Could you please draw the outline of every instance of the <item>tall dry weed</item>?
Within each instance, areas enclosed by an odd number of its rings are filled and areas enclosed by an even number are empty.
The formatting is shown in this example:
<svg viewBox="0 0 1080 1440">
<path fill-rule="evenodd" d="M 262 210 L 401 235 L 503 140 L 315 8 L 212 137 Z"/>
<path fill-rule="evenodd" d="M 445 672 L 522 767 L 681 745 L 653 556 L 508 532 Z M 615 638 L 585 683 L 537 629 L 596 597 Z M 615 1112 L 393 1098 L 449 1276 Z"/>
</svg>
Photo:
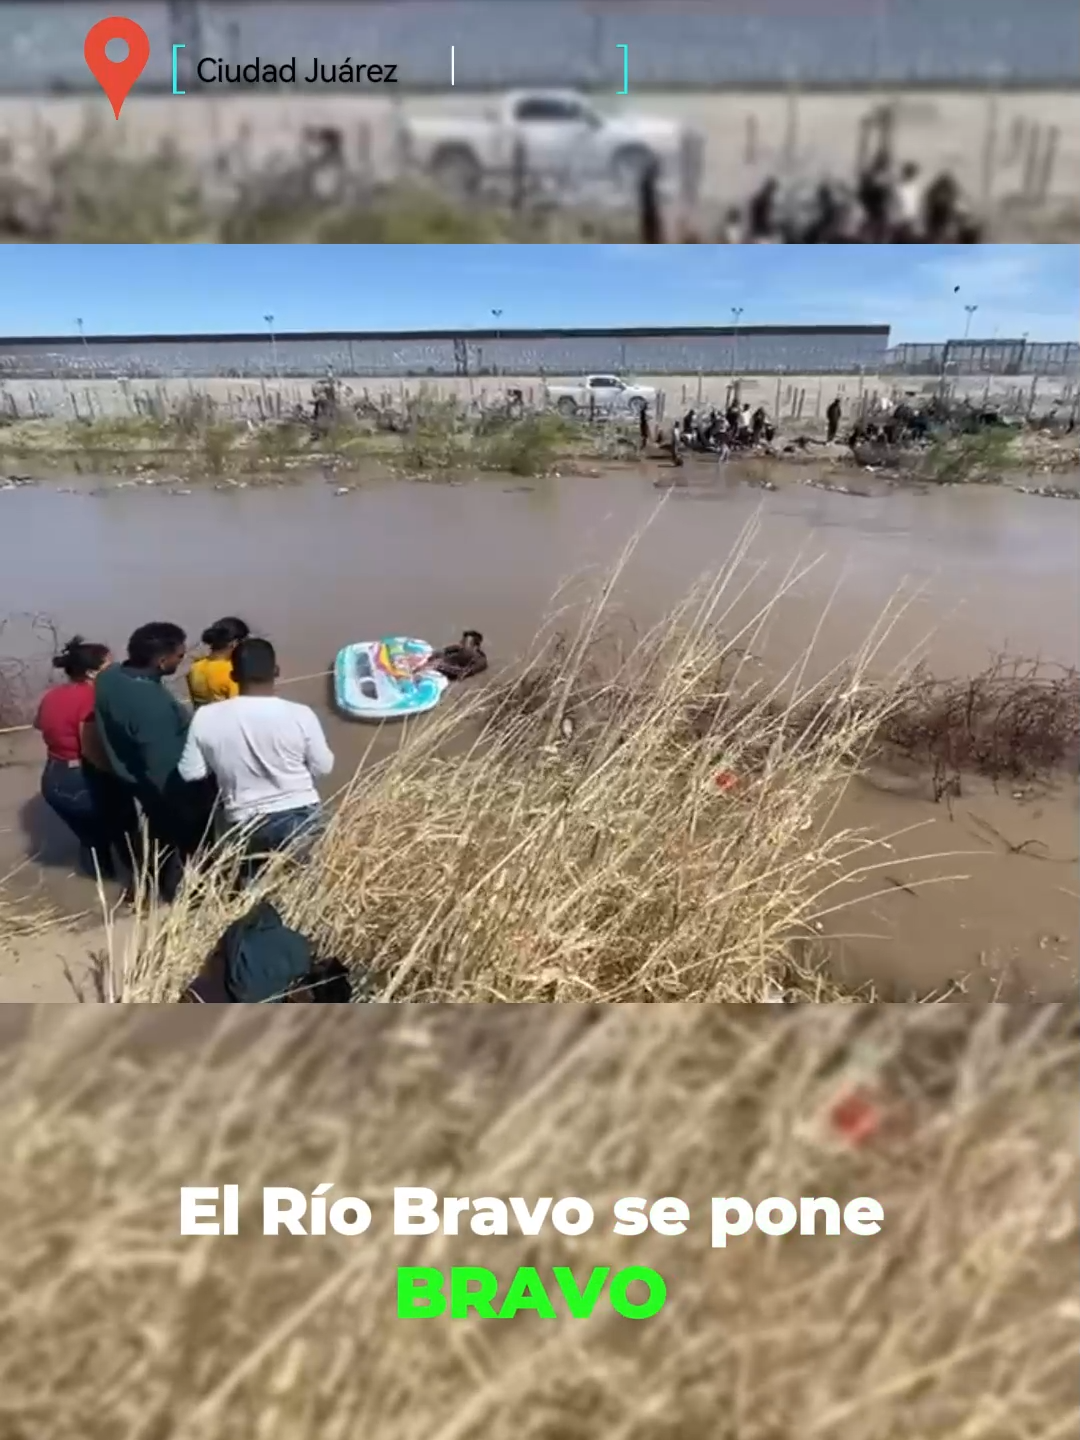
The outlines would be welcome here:
<svg viewBox="0 0 1080 1440">
<path fill-rule="evenodd" d="M 0 1064 L 0 1433 L 8 1440 L 504 1440 L 1062 1440 L 1076 1431 L 1077 1014 L 1001 1006 L 757 1007 L 441 1008 L 9 1012 Z M 487 1264 L 506 1286 L 515 1266 L 651 1265 L 667 1279 L 668 1303 L 656 1318 L 635 1323 L 598 1311 L 589 1320 L 407 1321 L 396 1318 L 395 1266 Z M 391 1187 L 422 1184 L 454 1195 L 581 1195 L 596 1207 L 595 1231 L 577 1239 L 392 1236 Z M 707 1204 L 712 1195 L 876 1197 L 886 1217 L 877 1237 L 744 1237 L 710 1249 Z M 310 1189 L 324 1182 L 370 1201 L 375 1220 L 364 1237 L 264 1238 L 257 1199 L 263 1184 Z M 241 1234 L 221 1239 L 178 1236 L 180 1185 L 241 1185 Z M 610 1205 L 619 1195 L 682 1196 L 692 1209 L 688 1234 L 624 1239 L 610 1234 Z M 842 1144 L 828 1118 L 853 1086 L 873 1091 L 883 1123 L 864 1144 Z"/>
<path fill-rule="evenodd" d="M 304 868 L 282 859 L 253 891 L 234 893 L 235 852 L 218 853 L 167 912 L 145 907 L 130 943 L 115 947 L 102 987 L 111 998 L 140 1002 L 175 998 L 209 954 L 225 926 L 261 894 L 268 894 L 320 951 L 374 977 L 382 999 L 497 1001 L 765 1000 L 787 993 L 817 1000 L 842 994 L 805 958 L 824 916 L 845 905 L 852 874 L 869 866 L 871 840 L 832 823 L 839 795 L 902 693 L 902 675 L 882 687 L 866 679 L 889 622 L 883 620 L 851 663 L 811 683 L 800 669 L 764 682 L 746 659 L 784 589 L 750 621 L 736 628 L 730 614 L 742 582 L 737 553 L 727 569 L 651 632 L 612 643 L 611 579 L 563 644 L 542 635 L 531 662 L 508 679 L 429 718 L 383 763 L 363 767 L 338 798 L 326 836 Z"/>
</svg>

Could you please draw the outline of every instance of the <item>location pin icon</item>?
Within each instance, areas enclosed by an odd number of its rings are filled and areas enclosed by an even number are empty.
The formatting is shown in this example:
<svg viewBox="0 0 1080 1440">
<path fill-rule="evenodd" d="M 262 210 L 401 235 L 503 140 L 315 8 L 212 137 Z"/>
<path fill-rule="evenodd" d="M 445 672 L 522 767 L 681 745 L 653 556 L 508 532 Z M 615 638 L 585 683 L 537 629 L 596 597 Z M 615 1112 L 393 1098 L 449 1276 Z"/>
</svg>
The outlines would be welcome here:
<svg viewBox="0 0 1080 1440">
<path fill-rule="evenodd" d="M 135 22 L 125 17 L 116 16 L 104 19 L 95 24 L 88 33 L 84 45 L 84 57 L 89 69 L 102 88 L 112 108 L 114 115 L 118 120 L 124 102 L 146 65 L 150 52 L 150 43 L 145 31 Z M 127 56 L 121 61 L 110 60 L 106 53 L 106 46 L 113 40 L 123 40 L 128 46 Z"/>
</svg>

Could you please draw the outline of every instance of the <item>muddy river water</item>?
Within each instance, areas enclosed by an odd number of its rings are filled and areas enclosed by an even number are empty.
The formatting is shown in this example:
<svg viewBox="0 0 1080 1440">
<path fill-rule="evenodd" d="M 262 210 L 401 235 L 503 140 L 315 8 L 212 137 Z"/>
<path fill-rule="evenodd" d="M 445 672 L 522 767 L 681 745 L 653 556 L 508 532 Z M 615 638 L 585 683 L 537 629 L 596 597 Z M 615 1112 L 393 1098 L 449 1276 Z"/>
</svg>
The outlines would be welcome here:
<svg viewBox="0 0 1080 1440">
<path fill-rule="evenodd" d="M 756 648 L 773 665 L 789 665 L 813 643 L 816 669 L 854 652 L 898 590 L 914 597 L 880 657 L 884 666 L 924 641 L 936 674 L 975 674 L 999 650 L 1075 664 L 1080 650 L 1080 504 L 973 485 L 918 494 L 897 490 L 866 497 L 832 493 L 784 479 L 773 492 L 743 484 L 736 472 L 688 471 L 686 486 L 665 490 L 674 472 L 643 466 L 528 482 L 494 478 L 458 485 L 374 481 L 338 495 L 338 482 L 318 479 L 282 487 L 191 491 L 130 487 L 90 494 L 49 483 L 0 493 L 0 615 L 35 612 L 120 650 L 131 628 L 152 618 L 177 620 L 193 636 L 221 613 L 237 613 L 275 641 L 286 677 L 321 671 L 344 642 L 399 631 L 443 642 L 471 626 L 483 630 L 495 670 L 526 649 L 563 581 L 609 567 L 632 535 L 646 527 L 614 596 L 620 609 L 642 626 L 662 617 L 702 574 L 722 567 L 748 524 L 756 526 L 734 590 L 752 580 L 737 613 L 744 619 L 774 591 L 794 564 L 816 563 L 776 611 Z M 979 853 L 943 870 L 968 875 L 912 895 L 900 888 L 888 914 L 860 918 L 848 947 L 860 972 L 926 984 L 975 969 L 1029 993 L 1056 993 L 1074 971 L 1076 942 L 1076 795 L 1068 786 L 1024 807 L 1010 796 L 973 793 L 974 810 L 1011 838 L 1036 831 L 1057 865 L 1007 853 L 955 811 L 951 820 L 917 792 L 861 791 L 851 799 L 857 823 L 924 826 L 908 852 L 952 849 Z M 2 772 L 0 871 L 21 830 L 32 837 L 36 754 L 21 743 Z M 371 732 L 327 715 L 328 734 L 343 767 L 360 756 Z M 325 684 L 315 679 L 286 692 L 325 709 Z"/>
</svg>

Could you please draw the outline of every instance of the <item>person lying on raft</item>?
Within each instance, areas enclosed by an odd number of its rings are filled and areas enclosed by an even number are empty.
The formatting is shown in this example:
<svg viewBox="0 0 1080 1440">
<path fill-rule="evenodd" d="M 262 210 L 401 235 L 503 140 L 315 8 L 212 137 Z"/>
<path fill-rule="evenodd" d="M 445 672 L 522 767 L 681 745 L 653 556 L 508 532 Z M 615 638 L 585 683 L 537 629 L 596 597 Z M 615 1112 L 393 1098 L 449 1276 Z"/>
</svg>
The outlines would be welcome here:
<svg viewBox="0 0 1080 1440">
<path fill-rule="evenodd" d="M 486 670 L 488 663 L 483 647 L 483 635 L 474 629 L 463 632 L 461 641 L 434 652 L 429 663 L 431 667 L 450 680 L 458 680 L 472 677 Z"/>
</svg>

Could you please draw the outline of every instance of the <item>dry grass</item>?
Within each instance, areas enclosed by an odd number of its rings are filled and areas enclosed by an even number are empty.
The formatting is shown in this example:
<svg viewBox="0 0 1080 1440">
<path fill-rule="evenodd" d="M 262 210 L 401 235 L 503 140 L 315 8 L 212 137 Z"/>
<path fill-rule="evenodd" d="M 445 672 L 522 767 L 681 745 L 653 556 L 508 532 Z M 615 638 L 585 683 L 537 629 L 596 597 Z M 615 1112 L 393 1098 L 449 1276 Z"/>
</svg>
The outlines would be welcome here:
<svg viewBox="0 0 1080 1440">
<path fill-rule="evenodd" d="M 745 599 L 743 559 L 750 531 L 720 576 L 696 590 L 675 614 L 644 636 L 619 623 L 609 599 L 619 575 L 609 578 L 570 635 L 555 616 L 527 665 L 480 690 L 462 690 L 417 726 L 388 759 L 363 765 L 335 801 L 327 834 L 305 867 L 282 855 L 254 889 L 238 895 L 235 880 L 241 847 L 224 842 L 190 873 L 178 904 L 158 908 L 144 879 L 134 924 L 95 967 L 101 998 L 130 1003 L 176 1000 L 210 954 L 224 930 L 262 892 L 270 895 L 321 956 L 344 960 L 367 994 L 391 1000 L 492 1002 L 868 1000 L 874 992 L 834 979 L 821 931 L 834 930 L 837 913 L 889 892 L 880 835 L 844 828 L 836 813 L 846 784 L 872 756 L 930 770 L 938 799 L 957 794 L 964 774 L 1038 780 L 1076 764 L 1080 684 L 1074 672 L 1046 675 L 1036 666 L 998 662 L 985 677 L 943 683 L 910 665 L 883 680 L 869 678 L 894 616 L 885 615 L 852 661 L 811 684 L 800 671 L 764 679 L 747 657 L 798 575 L 738 629 L 732 613 Z M 927 854 L 925 883 L 940 882 L 958 855 Z M 16 929 L 14 902 L 0 928 Z"/>
<path fill-rule="evenodd" d="M 388 760 L 366 767 L 338 798 L 327 834 L 305 868 L 284 857 L 246 897 L 232 891 L 236 849 L 214 856 L 167 912 L 146 907 L 130 944 L 115 949 L 101 988 L 111 998 L 137 1002 L 174 999 L 254 893 L 271 892 L 288 921 L 310 937 L 319 952 L 375 975 L 384 999 L 433 1001 L 755 1001 L 784 993 L 817 1000 L 842 997 L 806 955 L 823 916 L 846 904 L 847 884 L 869 856 L 871 839 L 833 824 L 843 784 L 860 765 L 903 685 L 870 686 L 865 676 L 889 627 L 885 619 L 850 666 L 809 685 L 799 673 L 756 681 L 744 657 L 785 591 L 735 633 L 730 611 L 742 582 L 738 552 L 726 570 L 648 635 L 627 637 L 607 610 L 610 581 L 562 649 L 548 636 L 524 671 L 428 717 Z"/>
<path fill-rule="evenodd" d="M 637 439 L 625 417 L 595 424 L 567 421 L 557 414 L 540 411 L 511 416 L 504 407 L 481 410 L 455 399 L 441 400 L 425 395 L 410 397 L 402 407 L 343 396 L 331 419 L 284 414 L 255 423 L 239 419 L 233 408 L 196 391 L 170 412 L 160 399 L 143 397 L 135 403 L 155 413 L 84 418 L 74 422 L 36 419 L 14 423 L 0 438 L 0 454 L 82 474 L 139 476 L 144 484 L 162 482 L 146 478 L 149 471 L 166 471 L 191 483 L 231 476 L 250 483 L 324 471 L 360 470 L 374 463 L 391 474 L 415 478 L 438 478 L 492 472 L 532 477 L 548 474 L 564 461 L 622 458 L 637 455 Z"/>
<path fill-rule="evenodd" d="M 675 1007 L 474 1008 L 36 1013 L 37 1034 L 7 1045 L 0 1060 L 3 1238 L 0 1248 L 0 1433 L 8 1440 L 409 1440 L 503 1440 L 1062 1440 L 1075 1433 L 1077 1016 L 1048 1007 Z M 396 1265 L 488 1264 L 506 1285 L 516 1265 L 653 1265 L 668 1281 L 662 1314 L 637 1324 L 598 1311 L 590 1320 L 404 1323 L 396 1318 Z M 418 1184 L 457 1195 L 582 1195 L 596 1207 L 596 1230 L 580 1239 L 393 1238 L 390 1188 Z M 883 1232 L 872 1238 L 746 1237 L 709 1249 L 710 1195 L 876 1197 L 885 1209 Z M 372 1203 L 372 1231 L 357 1238 L 264 1238 L 258 1192 L 266 1184 L 312 1188 L 327 1181 Z M 225 1240 L 177 1235 L 180 1185 L 240 1183 L 241 1234 Z M 692 1223 L 683 1237 L 612 1238 L 609 1205 L 623 1194 L 684 1197 Z M 855 1086 L 876 1094 L 883 1124 L 864 1146 L 844 1146 L 826 1117 Z"/>
<path fill-rule="evenodd" d="M 59 914 L 52 903 L 35 895 L 16 894 L 11 888 L 12 875 L 0 875 L 0 949 L 11 942 L 46 933 L 71 922 Z"/>
</svg>

